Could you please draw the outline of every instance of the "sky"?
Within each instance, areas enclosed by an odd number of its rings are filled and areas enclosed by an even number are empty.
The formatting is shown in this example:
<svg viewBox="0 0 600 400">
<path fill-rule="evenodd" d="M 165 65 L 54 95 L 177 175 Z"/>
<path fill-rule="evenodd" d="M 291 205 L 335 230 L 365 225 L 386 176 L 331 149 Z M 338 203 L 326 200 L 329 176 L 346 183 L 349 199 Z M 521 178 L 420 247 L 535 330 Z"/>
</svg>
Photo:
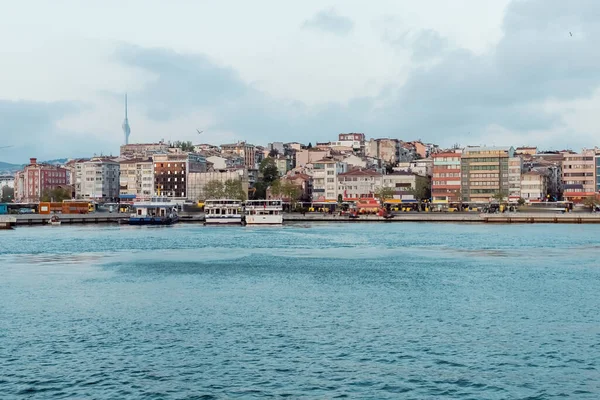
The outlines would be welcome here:
<svg viewBox="0 0 600 400">
<path fill-rule="evenodd" d="M 0 0 L 0 148 L 0 162 L 24 163 L 31 157 L 47 159 L 117 154 L 123 141 L 124 95 L 128 93 L 131 142 L 153 142 L 163 139 L 218 144 L 241 140 L 263 145 L 273 141 L 321 142 L 335 140 L 341 132 L 363 132 L 369 137 L 391 137 L 450 145 L 536 145 L 542 149 L 577 149 L 600 145 L 600 52 L 596 51 L 600 32 L 600 1 L 594 0 L 375 0 L 368 2 L 361 0 L 283 2 L 278 0 L 233 1 L 185 0 L 54 0 Z"/>
</svg>

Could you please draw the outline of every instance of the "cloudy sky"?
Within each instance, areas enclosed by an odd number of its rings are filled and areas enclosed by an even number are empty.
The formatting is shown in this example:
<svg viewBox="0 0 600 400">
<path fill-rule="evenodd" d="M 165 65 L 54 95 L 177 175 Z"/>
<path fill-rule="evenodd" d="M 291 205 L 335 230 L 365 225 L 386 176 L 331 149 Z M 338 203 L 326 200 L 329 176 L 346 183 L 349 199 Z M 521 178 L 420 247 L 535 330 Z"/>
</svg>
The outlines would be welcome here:
<svg viewBox="0 0 600 400">
<path fill-rule="evenodd" d="M 369 137 L 395 137 L 406 140 L 419 139 L 440 144 L 537 145 L 543 148 L 579 148 L 600 145 L 600 50 L 600 0 L 390 0 L 290 1 L 268 0 L 243 1 L 175 0 L 54 0 L 0 0 L 0 146 L 14 146 L 0 151 L 0 161 L 24 163 L 31 155 L 43 159 L 117 153 L 122 142 L 123 96 L 129 93 L 130 142 L 148 142 L 162 139 L 220 143 L 243 139 L 260 145 L 273 141 L 329 141 L 342 132 L 364 132 Z M 205 132 L 199 137 L 196 128 Z"/>
</svg>

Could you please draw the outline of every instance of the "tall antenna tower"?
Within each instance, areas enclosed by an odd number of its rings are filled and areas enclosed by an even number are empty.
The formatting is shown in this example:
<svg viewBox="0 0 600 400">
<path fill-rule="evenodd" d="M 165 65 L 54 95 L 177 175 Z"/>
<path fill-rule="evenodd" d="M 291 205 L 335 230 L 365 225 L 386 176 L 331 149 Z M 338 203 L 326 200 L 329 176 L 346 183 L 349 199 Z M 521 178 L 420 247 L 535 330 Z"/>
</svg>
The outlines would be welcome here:
<svg viewBox="0 0 600 400">
<path fill-rule="evenodd" d="M 125 139 L 125 145 L 129 144 L 129 138 L 131 130 L 130 129 L 128 118 L 127 98 L 127 94 L 125 94 L 125 118 L 123 122 L 122 127 L 124 133 Z"/>
</svg>

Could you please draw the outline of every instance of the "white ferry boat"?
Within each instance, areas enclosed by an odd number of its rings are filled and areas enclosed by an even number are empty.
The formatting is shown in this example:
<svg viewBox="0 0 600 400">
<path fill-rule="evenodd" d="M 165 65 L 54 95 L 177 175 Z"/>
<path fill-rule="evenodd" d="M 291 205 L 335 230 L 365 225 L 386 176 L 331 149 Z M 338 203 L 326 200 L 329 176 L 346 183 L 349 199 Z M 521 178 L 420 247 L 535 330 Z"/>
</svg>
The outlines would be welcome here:
<svg viewBox="0 0 600 400">
<path fill-rule="evenodd" d="M 245 204 L 245 220 L 246 224 L 254 225 L 255 224 L 283 224 L 283 205 L 282 200 L 248 200 Z"/>
<path fill-rule="evenodd" d="M 242 208 L 242 201 L 230 199 L 210 199 L 205 201 L 204 207 L 205 215 L 205 224 L 242 224 L 243 209 Z"/>
<path fill-rule="evenodd" d="M 170 225 L 178 222 L 177 205 L 173 203 L 167 197 L 152 197 L 150 201 L 140 202 L 134 203 L 132 206 L 135 212 L 130 215 L 129 222 L 130 225 Z"/>
</svg>

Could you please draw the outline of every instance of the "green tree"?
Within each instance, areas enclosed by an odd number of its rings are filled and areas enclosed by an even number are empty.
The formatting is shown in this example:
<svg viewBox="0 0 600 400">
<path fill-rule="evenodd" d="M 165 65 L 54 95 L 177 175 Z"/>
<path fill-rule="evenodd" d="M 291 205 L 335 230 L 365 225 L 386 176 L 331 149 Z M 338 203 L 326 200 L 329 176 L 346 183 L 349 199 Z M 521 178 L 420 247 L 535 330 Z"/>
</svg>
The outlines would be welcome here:
<svg viewBox="0 0 600 400">
<path fill-rule="evenodd" d="M 340 194 L 339 193 L 338 198 L 337 200 L 338 204 L 342 204 L 343 202 L 343 196 L 344 195 Z"/>
<path fill-rule="evenodd" d="M 521 197 L 520 197 L 517 202 L 517 203 L 519 206 L 523 206 L 524 205 L 526 201 Z"/>
<path fill-rule="evenodd" d="M 262 181 L 266 183 L 268 187 L 274 181 L 279 178 L 279 172 L 274 159 L 270 157 L 267 157 L 260 163 L 259 170 L 262 176 Z"/>
<path fill-rule="evenodd" d="M 414 196 L 418 201 L 425 199 L 429 199 L 431 196 L 431 191 L 429 181 L 425 179 L 416 179 L 415 187 L 410 189 L 408 192 Z"/>
<path fill-rule="evenodd" d="M 385 201 L 393 198 L 395 191 L 391 188 L 382 186 L 375 191 L 375 197 L 378 198 L 382 206 L 385 202 Z"/>
<path fill-rule="evenodd" d="M 204 187 L 204 199 L 221 199 L 225 197 L 225 186 L 221 181 L 217 180 L 211 180 L 206 183 Z"/>
<path fill-rule="evenodd" d="M 0 202 L 5 203 L 12 202 L 14 199 L 14 189 L 6 185 L 7 186 L 2 187 L 1 191 L 0 192 Z"/>
<path fill-rule="evenodd" d="M 293 206 L 299 199 L 302 193 L 302 191 L 300 187 L 289 180 L 285 180 L 282 185 L 282 193 L 285 198 L 289 200 Z"/>
<path fill-rule="evenodd" d="M 594 197 L 592 196 L 587 196 L 583 201 L 584 206 L 588 208 L 593 209 L 596 205 L 596 201 Z"/>
<path fill-rule="evenodd" d="M 40 197 L 40 201 L 45 202 L 61 202 L 65 200 L 71 199 L 72 195 L 71 191 L 66 188 L 59 187 L 49 190 L 45 190 Z"/>
<path fill-rule="evenodd" d="M 500 191 L 497 192 L 492 195 L 492 200 L 494 200 L 500 203 L 504 202 L 505 197 L 506 197 L 504 193 Z"/>
<path fill-rule="evenodd" d="M 226 181 L 223 186 L 224 188 L 224 197 L 231 199 L 242 200 L 246 200 L 247 196 L 242 186 L 241 180 L 237 179 L 230 179 Z"/>
<path fill-rule="evenodd" d="M 311 142 L 310 141 L 307 147 L 307 149 L 312 149 L 312 147 L 313 147 Z"/>
<path fill-rule="evenodd" d="M 274 148 L 270 150 L 268 157 L 275 158 L 279 155 L 279 151 L 276 149 Z"/>
</svg>

